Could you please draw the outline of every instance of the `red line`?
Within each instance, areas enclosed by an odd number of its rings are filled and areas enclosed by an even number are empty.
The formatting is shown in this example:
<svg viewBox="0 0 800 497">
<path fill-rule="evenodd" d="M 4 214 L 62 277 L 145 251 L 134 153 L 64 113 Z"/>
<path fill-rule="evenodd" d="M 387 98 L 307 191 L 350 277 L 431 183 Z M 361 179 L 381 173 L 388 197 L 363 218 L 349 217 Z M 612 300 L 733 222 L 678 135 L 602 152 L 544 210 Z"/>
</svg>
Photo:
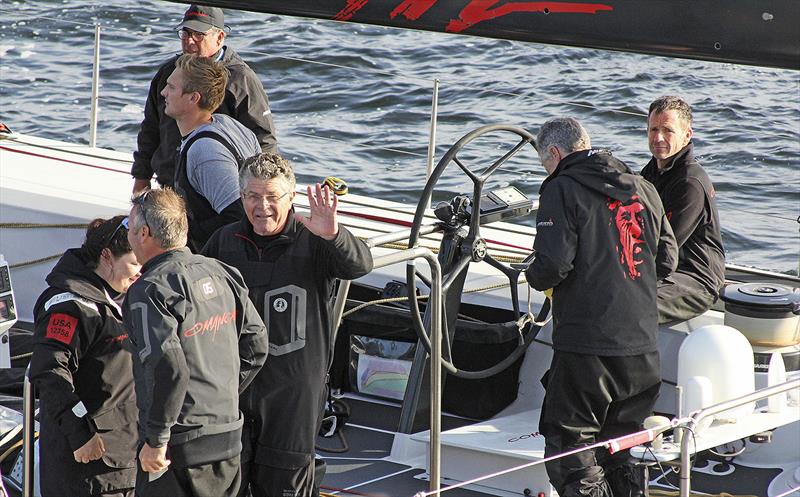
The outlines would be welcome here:
<svg viewBox="0 0 800 497">
<path fill-rule="evenodd" d="M 0 145 L 0 149 L 18 153 L 77 165 L 119 173 L 128 174 L 127 172 L 101 166 L 93 165 L 34 153 L 6 147 Z M 367 214 L 344 211 L 338 211 L 342 214 L 374 221 L 382 222 L 407 227 L 411 227 L 413 223 L 408 221 L 404 221 L 387 217 Z M 488 239 L 486 241 L 494 244 L 522 250 L 529 251 L 531 248 L 522 247 L 504 242 Z"/>
<path fill-rule="evenodd" d="M 413 222 L 399 220 L 375 215 L 343 211 L 338 211 L 341 214 L 362 218 L 369 220 L 387 223 L 408 227 L 412 226 Z M 526 251 L 530 251 L 531 247 L 523 247 L 500 241 L 488 239 L 484 239 L 488 242 L 493 244 L 517 249 Z"/>
<path fill-rule="evenodd" d="M 17 149 L 0 146 L 0 149 L 12 152 L 48 159 L 92 168 L 121 173 L 126 174 L 130 174 L 130 173 L 116 169 L 100 166 L 84 163 L 69 160 L 25 151 L 19 150 Z"/>
</svg>

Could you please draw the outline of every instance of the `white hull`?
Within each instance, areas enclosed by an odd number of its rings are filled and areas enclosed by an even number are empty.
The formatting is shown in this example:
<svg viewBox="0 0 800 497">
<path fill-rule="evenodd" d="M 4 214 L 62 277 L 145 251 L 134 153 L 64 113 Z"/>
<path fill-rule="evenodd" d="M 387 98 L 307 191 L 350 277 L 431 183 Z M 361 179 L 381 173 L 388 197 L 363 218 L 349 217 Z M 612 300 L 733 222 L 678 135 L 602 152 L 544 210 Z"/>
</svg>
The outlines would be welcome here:
<svg viewBox="0 0 800 497">
<path fill-rule="evenodd" d="M 59 255 L 66 249 L 81 245 L 85 228 L 52 227 L 67 224 L 84 225 L 95 217 L 108 217 L 128 211 L 132 181 L 129 174 L 132 154 L 74 145 L 23 135 L 10 135 L 0 140 L 0 223 L 30 223 L 51 225 L 47 227 L 27 228 L 5 227 L 0 235 L 0 251 L 12 266 L 42 258 Z M 530 431 L 518 427 L 521 419 L 536 417 L 544 392 L 538 380 L 547 368 L 552 351 L 549 346 L 551 328 L 547 325 L 539 337 L 543 343 L 533 343 L 521 369 L 518 399 L 493 420 L 444 434 L 445 462 L 443 476 L 462 481 L 476 471 L 507 467 L 511 462 L 542 458 L 540 440 L 519 452 L 518 446 L 533 443 L 534 436 L 523 442 L 518 438 L 536 430 L 532 421 Z M 392 202 L 349 194 L 340 203 L 341 221 L 358 236 L 368 238 L 405 229 L 413 217 L 413 207 Z M 800 445 L 800 421 L 795 421 L 775 432 L 781 443 L 751 446 L 736 462 L 753 467 L 770 467 L 782 469 L 769 494 L 776 495 L 796 481 L 800 458 L 792 449 Z M 661 330 L 660 339 L 664 383 L 656 411 L 675 414 L 677 402 L 673 385 L 677 380 L 677 350 L 689 332 L 707 324 L 723 324 L 723 313 L 711 310 L 699 318 Z M 57 258 L 45 262 L 12 268 L 12 276 L 20 320 L 30 322 L 36 297 L 46 288 L 44 280 Z M 489 253 L 521 259 L 529 253 L 535 229 L 502 222 L 481 229 L 489 243 Z M 508 282 L 506 277 L 485 264 L 473 264 L 464 289 L 475 289 Z M 463 301 L 491 308 L 511 309 L 507 287 L 493 290 L 464 294 Z M 363 284 L 381 289 L 388 280 L 405 280 L 405 264 L 396 264 L 375 271 L 359 280 Z M 388 460 L 403 460 L 410 466 L 424 466 L 423 451 L 425 436 L 408 443 L 417 450 L 397 448 Z M 485 491 L 516 488 L 518 478 L 532 477 L 547 486 L 543 471 L 536 470 L 475 488 Z M 297 208 L 306 207 L 305 186 L 298 186 Z M 521 308 L 527 308 L 527 284 L 520 291 Z M 534 312 L 542 304 L 542 296 L 536 292 L 532 297 Z M 437 249 L 438 241 L 434 235 L 423 243 Z M 381 254 L 396 248 L 377 248 L 374 253 Z M 492 429 L 495 433 L 493 441 L 484 440 Z M 757 386 L 764 386 L 765 378 L 757 378 Z M 471 431 L 477 434 L 477 439 L 469 442 Z M 478 463 L 474 458 L 476 449 L 479 453 Z"/>
</svg>

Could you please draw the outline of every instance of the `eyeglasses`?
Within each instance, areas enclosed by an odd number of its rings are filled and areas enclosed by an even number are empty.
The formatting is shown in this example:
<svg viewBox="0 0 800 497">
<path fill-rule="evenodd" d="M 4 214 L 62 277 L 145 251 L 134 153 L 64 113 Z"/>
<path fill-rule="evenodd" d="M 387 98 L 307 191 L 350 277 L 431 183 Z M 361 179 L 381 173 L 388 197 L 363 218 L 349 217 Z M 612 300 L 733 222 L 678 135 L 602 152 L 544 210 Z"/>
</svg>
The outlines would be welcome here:
<svg viewBox="0 0 800 497">
<path fill-rule="evenodd" d="M 150 229 L 149 224 L 147 220 L 147 213 L 145 205 L 146 200 L 149 195 L 152 191 L 148 189 L 143 193 L 133 198 L 131 202 L 135 205 L 138 205 L 141 212 L 141 216 L 144 221 L 145 225 Z M 127 224 L 127 217 L 126 222 Z"/>
<path fill-rule="evenodd" d="M 266 202 L 271 205 L 275 205 L 276 204 L 291 192 L 288 191 L 281 195 L 261 195 L 251 192 L 244 193 L 244 198 L 247 202 L 254 203 L 259 203 Z"/>
<path fill-rule="evenodd" d="M 180 39 L 183 40 L 190 38 L 195 42 L 198 43 L 202 42 L 207 35 L 211 34 L 211 30 L 204 32 L 193 31 L 186 28 L 182 28 L 177 31 Z"/>
</svg>

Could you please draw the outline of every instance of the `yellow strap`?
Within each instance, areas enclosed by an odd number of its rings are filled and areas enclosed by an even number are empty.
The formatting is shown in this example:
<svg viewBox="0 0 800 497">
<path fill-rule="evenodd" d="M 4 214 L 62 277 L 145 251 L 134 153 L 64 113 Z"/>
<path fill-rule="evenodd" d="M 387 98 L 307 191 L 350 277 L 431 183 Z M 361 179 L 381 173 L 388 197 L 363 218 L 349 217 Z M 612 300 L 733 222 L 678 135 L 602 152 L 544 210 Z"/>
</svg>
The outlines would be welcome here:
<svg viewBox="0 0 800 497">
<path fill-rule="evenodd" d="M 323 183 L 329 187 L 331 191 L 333 191 L 335 195 L 340 196 L 346 195 L 348 192 L 348 186 L 346 182 L 342 179 L 331 176 L 325 178 Z"/>
</svg>

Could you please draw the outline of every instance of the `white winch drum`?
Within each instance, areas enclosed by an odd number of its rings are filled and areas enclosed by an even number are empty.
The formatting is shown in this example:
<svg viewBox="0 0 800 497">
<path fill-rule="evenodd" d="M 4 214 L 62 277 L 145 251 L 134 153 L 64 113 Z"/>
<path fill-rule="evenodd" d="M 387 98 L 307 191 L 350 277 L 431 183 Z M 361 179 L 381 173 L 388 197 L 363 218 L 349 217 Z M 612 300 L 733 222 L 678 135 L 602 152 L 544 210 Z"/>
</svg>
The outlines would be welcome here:
<svg viewBox="0 0 800 497">
<path fill-rule="evenodd" d="M 800 343 L 800 289 L 793 289 L 783 285 L 768 283 L 745 283 L 725 286 L 720 296 L 725 303 L 725 325 L 735 328 L 745 335 L 752 345 L 775 347 L 785 347 Z"/>
<path fill-rule="evenodd" d="M 708 325 L 693 331 L 683 340 L 678 353 L 678 384 L 688 396 L 689 404 L 683 414 L 690 414 L 688 409 L 695 410 L 752 393 L 755 389 L 753 349 L 746 337 L 734 328 L 721 325 Z M 752 413 L 755 406 L 753 402 L 717 415 L 717 419 L 728 419 L 737 418 Z M 696 392 L 698 384 L 704 386 L 701 392 Z"/>
</svg>

